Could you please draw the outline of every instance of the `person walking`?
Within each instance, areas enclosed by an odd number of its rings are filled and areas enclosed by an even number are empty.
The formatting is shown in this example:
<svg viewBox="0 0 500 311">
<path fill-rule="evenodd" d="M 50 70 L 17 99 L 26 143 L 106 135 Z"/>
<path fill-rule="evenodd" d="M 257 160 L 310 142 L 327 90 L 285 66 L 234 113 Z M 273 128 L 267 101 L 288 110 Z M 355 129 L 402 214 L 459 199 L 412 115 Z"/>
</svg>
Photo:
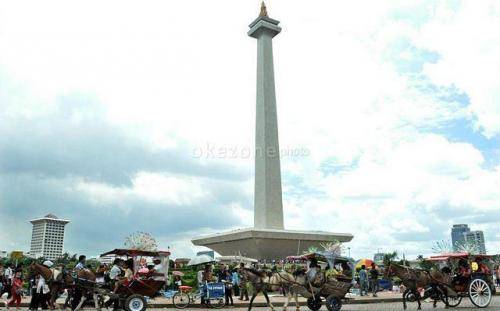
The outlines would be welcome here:
<svg viewBox="0 0 500 311">
<path fill-rule="evenodd" d="M 369 273 L 370 277 L 370 283 L 372 291 L 372 295 L 373 297 L 377 297 L 377 293 L 379 289 L 379 281 L 378 283 L 379 272 L 376 268 L 375 262 L 374 264 L 372 261 L 371 265 L 371 269 Z"/>
<path fill-rule="evenodd" d="M 367 295 L 368 291 L 368 277 L 365 267 L 366 269 L 365 265 L 362 265 L 360 270 L 359 272 L 360 290 L 360 296 Z"/>
<path fill-rule="evenodd" d="M 15 304 L 17 310 L 19 310 L 21 302 L 22 294 L 23 282 L 21 278 L 21 271 L 16 271 L 12 279 L 11 294 L 11 299 L 6 305 L 7 310 L 9 310 L 9 308 Z"/>
<path fill-rule="evenodd" d="M 240 263 L 239 269 L 239 273 L 240 285 L 239 283 L 240 293 L 239 300 L 243 300 L 248 301 L 249 299 L 248 295 L 247 280 L 245 275 L 243 272 L 243 270 L 245 267 L 244 263 Z"/>
</svg>

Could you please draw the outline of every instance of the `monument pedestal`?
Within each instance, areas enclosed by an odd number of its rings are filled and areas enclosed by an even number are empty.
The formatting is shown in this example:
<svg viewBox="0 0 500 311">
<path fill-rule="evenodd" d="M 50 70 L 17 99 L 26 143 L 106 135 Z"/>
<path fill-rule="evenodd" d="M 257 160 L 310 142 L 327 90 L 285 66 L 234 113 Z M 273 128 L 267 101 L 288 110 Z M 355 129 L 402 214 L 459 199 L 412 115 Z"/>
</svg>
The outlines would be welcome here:
<svg viewBox="0 0 500 311">
<path fill-rule="evenodd" d="M 350 234 L 342 233 L 334 233 L 319 231 L 302 231 L 248 228 L 223 233 L 210 235 L 193 239 L 192 242 L 194 245 L 207 247 L 225 256 L 234 255 L 239 255 L 256 259 L 279 260 L 291 255 L 298 255 L 302 254 L 312 246 L 320 248 L 320 243 L 324 243 L 331 242 L 335 240 L 342 242 L 348 242 L 354 237 Z"/>
</svg>

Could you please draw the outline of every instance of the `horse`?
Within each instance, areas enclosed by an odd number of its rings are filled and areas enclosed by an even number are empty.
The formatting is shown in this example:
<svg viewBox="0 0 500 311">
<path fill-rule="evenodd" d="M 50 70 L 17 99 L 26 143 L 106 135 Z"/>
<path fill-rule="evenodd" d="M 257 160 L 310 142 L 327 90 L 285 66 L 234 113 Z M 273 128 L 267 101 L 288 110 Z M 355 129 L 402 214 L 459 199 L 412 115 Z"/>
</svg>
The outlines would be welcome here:
<svg viewBox="0 0 500 311">
<path fill-rule="evenodd" d="M 11 287 L 9 283 L 8 285 L 8 280 L 4 277 L 3 272 L 2 270 L 2 275 L 0 275 L 0 297 L 2 297 L 6 292 L 9 296 L 10 294 Z"/>
<path fill-rule="evenodd" d="M 267 277 L 267 273 L 265 271 L 261 271 L 251 268 L 242 268 L 240 271 L 245 279 L 252 284 L 253 288 L 253 292 L 249 304 L 248 311 L 251 311 L 252 305 L 255 298 L 259 292 L 262 292 L 266 300 L 267 306 L 273 311 L 274 311 L 274 307 L 270 301 L 268 295 L 268 291 L 269 283 L 267 283 L 263 280 Z"/>
<path fill-rule="evenodd" d="M 278 291 L 283 288 L 286 299 L 282 309 L 286 311 L 292 295 L 295 301 L 297 311 L 300 310 L 298 299 L 298 294 L 301 288 L 305 288 L 306 281 L 304 274 L 292 275 L 285 271 L 276 271 L 270 272 L 264 271 L 260 271 L 250 268 L 244 268 L 242 271 L 247 280 L 251 283 L 254 289 L 252 297 L 249 304 L 249 311 L 251 310 L 253 301 L 258 293 L 258 292 L 262 292 L 266 300 L 269 307 L 274 311 L 274 307 L 270 301 L 267 294 L 268 291 Z"/>
<path fill-rule="evenodd" d="M 30 274 L 40 275 L 44 278 L 49 288 L 50 297 L 48 303 L 51 309 L 60 308 L 56 301 L 60 292 L 75 285 L 75 281 L 70 273 L 63 272 L 55 269 L 51 269 L 46 266 L 37 263 L 33 263 L 29 268 Z M 78 279 L 94 282 L 96 278 L 92 271 L 86 269 L 82 269 L 77 272 Z M 94 300 L 96 309 L 100 309 L 97 298 L 94 292 Z M 82 299 L 75 310 L 79 310 L 86 299 Z M 64 305 L 64 309 L 66 309 L 70 296 L 68 292 L 68 298 Z"/>
<path fill-rule="evenodd" d="M 389 278 L 393 276 L 399 277 L 406 289 L 403 293 L 403 306 L 405 311 L 407 308 L 407 298 L 410 294 L 414 296 L 418 304 L 418 310 L 421 310 L 421 300 L 424 300 L 429 297 L 433 299 L 433 306 L 435 309 L 439 299 L 443 300 L 444 304 L 448 307 L 448 299 L 446 290 L 443 290 L 440 283 L 444 283 L 445 275 L 435 271 L 429 272 L 424 270 L 414 269 L 401 265 L 393 263 L 390 263 L 388 268 L 384 271 L 384 277 Z M 424 288 L 429 286 L 432 287 L 430 291 L 425 290 L 424 297 L 421 297 L 417 288 Z"/>
</svg>

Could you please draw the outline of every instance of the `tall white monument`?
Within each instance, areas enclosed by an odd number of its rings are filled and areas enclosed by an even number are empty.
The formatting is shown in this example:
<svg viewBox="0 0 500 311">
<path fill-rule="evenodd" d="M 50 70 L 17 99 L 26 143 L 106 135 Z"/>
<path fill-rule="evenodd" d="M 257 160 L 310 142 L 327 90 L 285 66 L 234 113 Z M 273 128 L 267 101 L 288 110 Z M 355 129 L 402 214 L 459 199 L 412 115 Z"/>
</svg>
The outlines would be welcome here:
<svg viewBox="0 0 500 311">
<path fill-rule="evenodd" d="M 277 115 L 275 89 L 272 41 L 273 37 L 280 33 L 279 21 L 267 17 L 267 13 L 264 3 L 262 3 L 261 14 L 255 21 L 250 24 L 249 36 L 257 39 L 257 73 L 256 116 L 255 157 L 255 181 L 254 204 L 254 227 L 266 229 L 284 229 L 283 217 L 282 194 L 278 133 Z"/>
<path fill-rule="evenodd" d="M 342 242 L 348 242 L 354 237 L 350 234 L 344 233 L 334 233 L 319 231 L 296 231 L 284 229 L 280 162 L 274 72 L 272 42 L 273 37 L 280 33 L 279 21 L 269 18 L 264 3 L 262 3 L 260 16 L 250 24 L 249 36 L 257 39 L 257 84 L 256 107 L 255 168 L 254 219 L 254 228 L 250 228 L 196 238 L 192 240 L 193 244 L 199 246 L 205 246 L 216 251 L 222 255 L 240 255 L 258 259 L 281 259 L 287 256 L 300 254 L 312 246 L 318 246 L 322 242 L 327 242 L 335 240 Z"/>
</svg>

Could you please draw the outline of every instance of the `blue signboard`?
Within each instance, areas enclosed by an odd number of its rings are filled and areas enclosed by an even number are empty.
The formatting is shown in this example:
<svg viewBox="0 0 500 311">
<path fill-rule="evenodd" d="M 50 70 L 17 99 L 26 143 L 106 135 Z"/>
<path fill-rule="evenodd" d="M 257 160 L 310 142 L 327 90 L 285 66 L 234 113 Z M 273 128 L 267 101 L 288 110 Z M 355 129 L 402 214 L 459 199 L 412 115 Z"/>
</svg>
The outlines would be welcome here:
<svg viewBox="0 0 500 311">
<path fill-rule="evenodd" d="M 224 298 L 225 296 L 225 284 L 223 283 L 207 283 L 207 287 L 206 285 L 207 291 L 207 297 L 208 299 L 219 298 Z"/>
</svg>

